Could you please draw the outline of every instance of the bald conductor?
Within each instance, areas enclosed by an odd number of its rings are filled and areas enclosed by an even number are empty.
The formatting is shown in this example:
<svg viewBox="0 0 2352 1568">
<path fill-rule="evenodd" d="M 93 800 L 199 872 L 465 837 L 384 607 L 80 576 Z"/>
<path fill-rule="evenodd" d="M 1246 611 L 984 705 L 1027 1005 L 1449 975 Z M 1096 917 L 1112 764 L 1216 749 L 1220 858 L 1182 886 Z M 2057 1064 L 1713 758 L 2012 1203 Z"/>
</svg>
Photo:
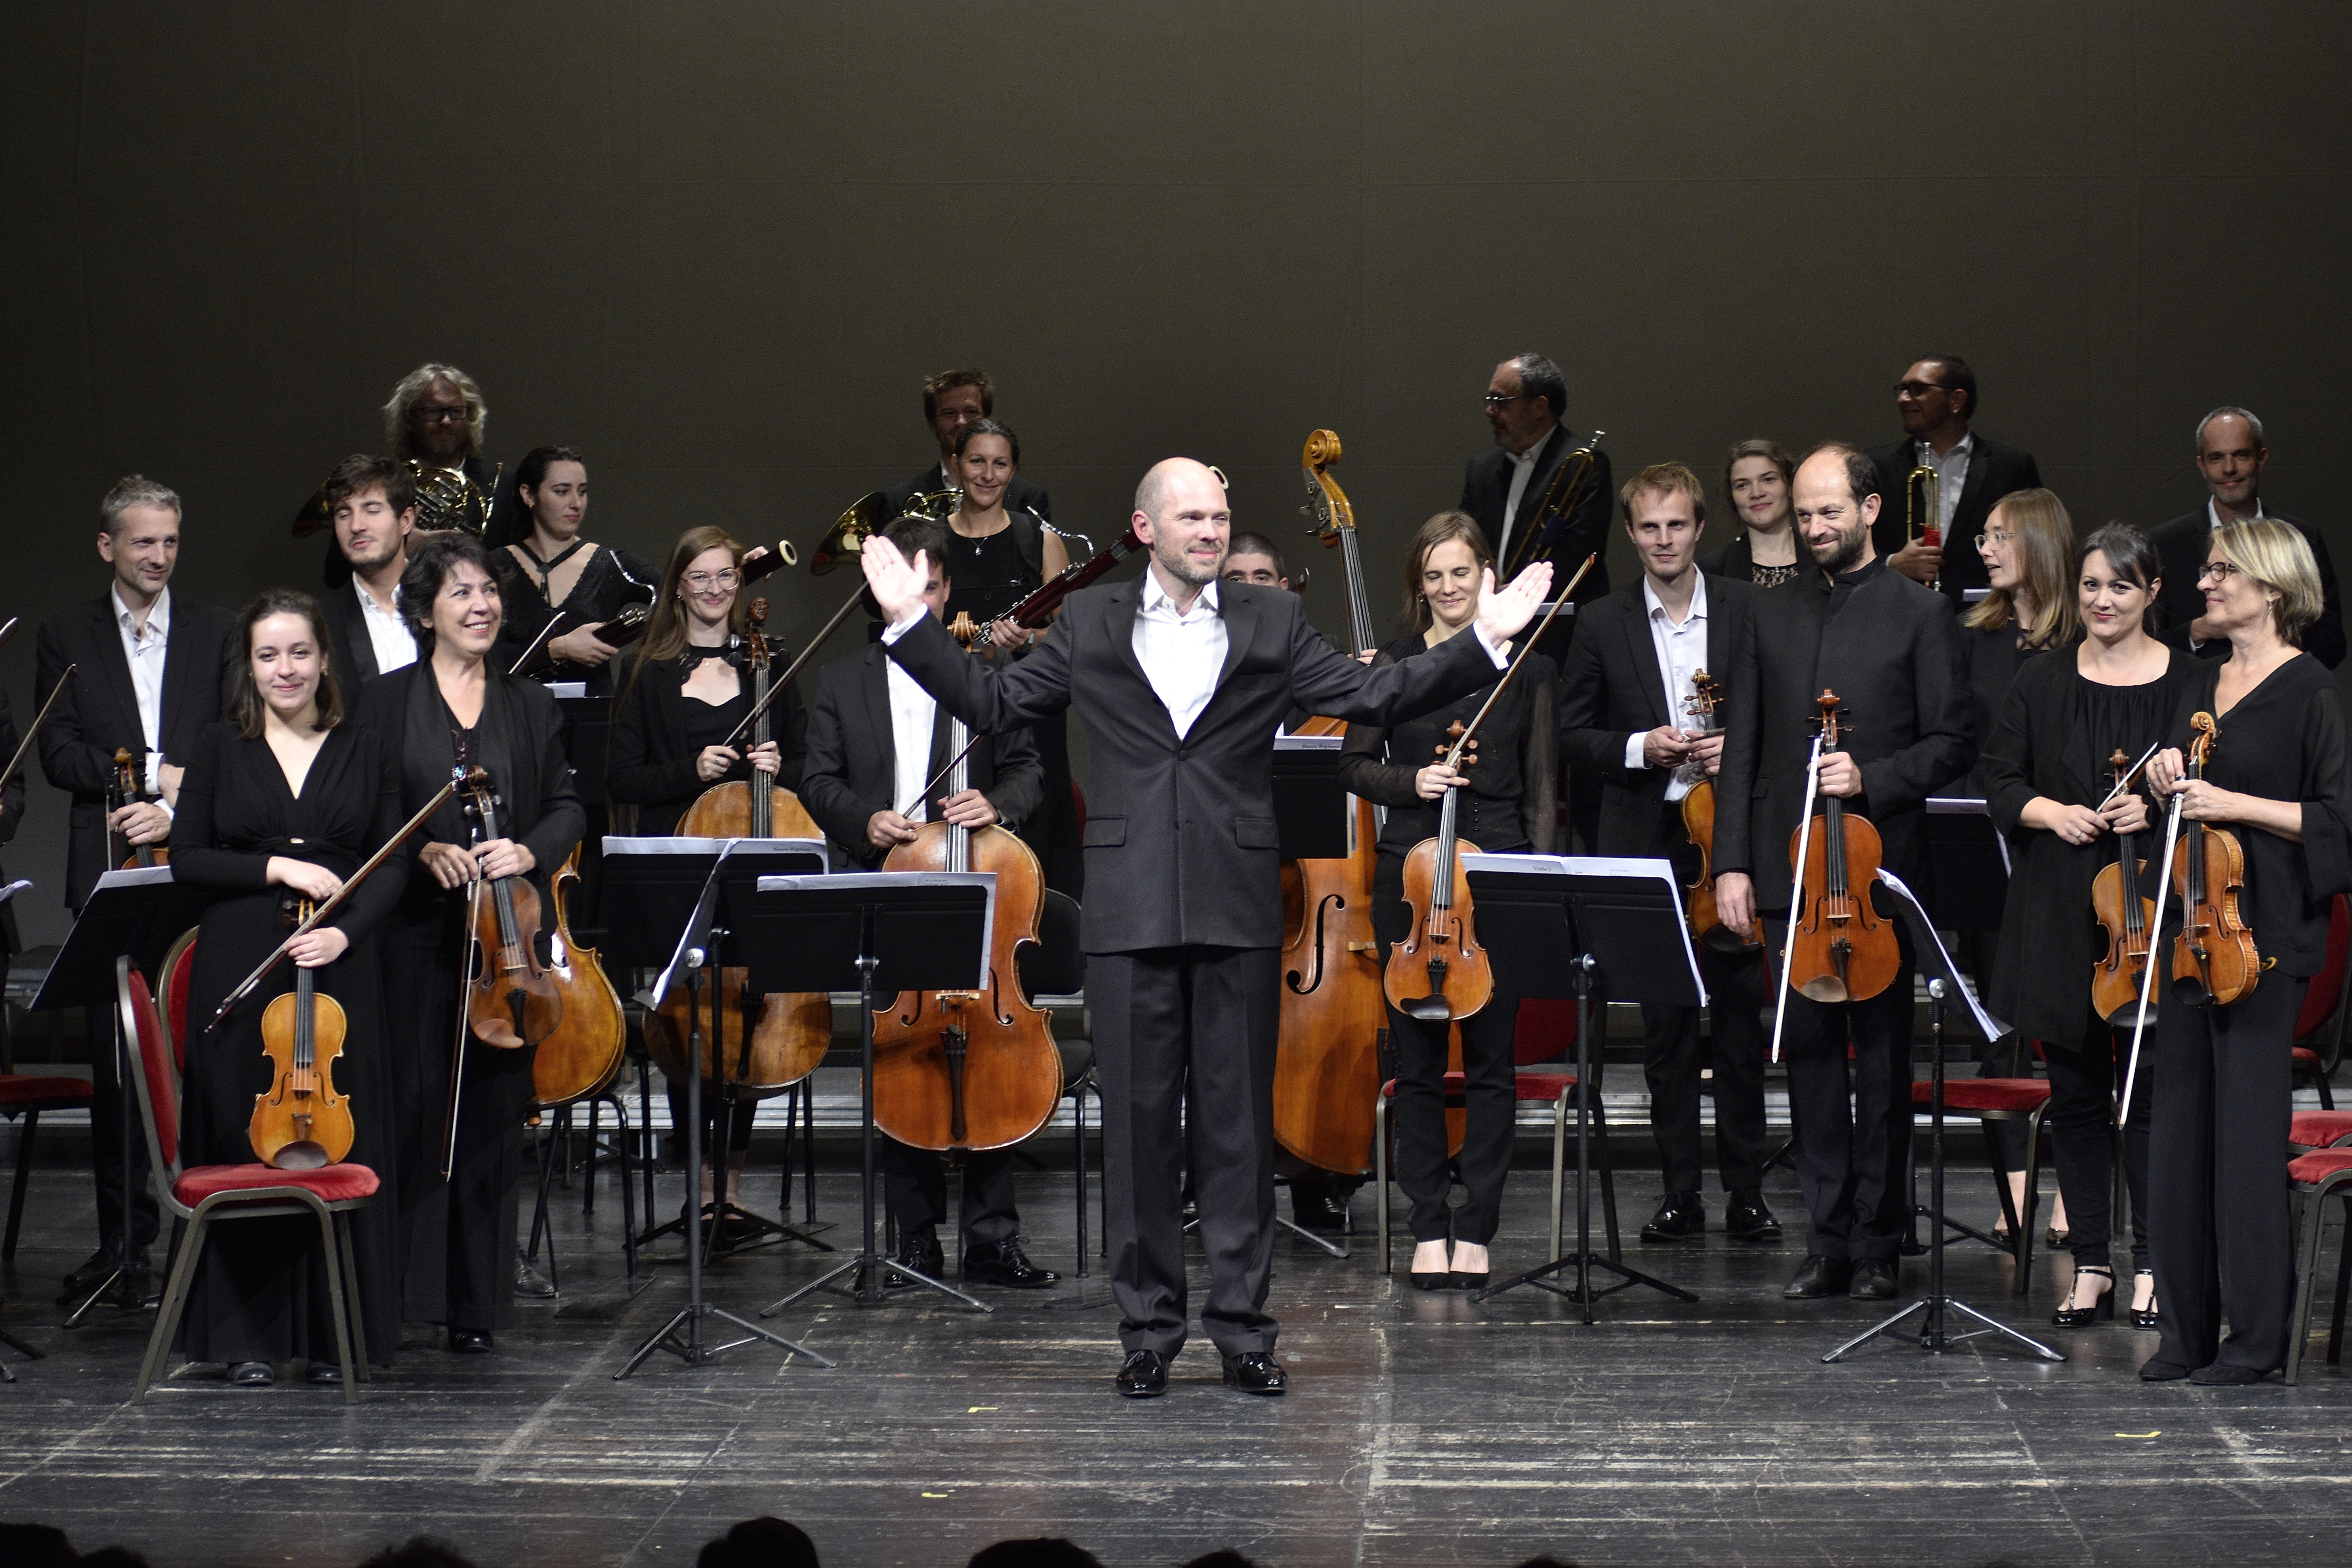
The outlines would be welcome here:
<svg viewBox="0 0 2352 1568">
<path fill-rule="evenodd" d="M 1278 1325 L 1265 1311 L 1274 1226 L 1272 1102 L 1282 920 L 1271 778 L 1272 737 L 1292 709 L 1387 726 L 1431 710 L 1493 681 L 1505 643 L 1530 620 L 1550 581 L 1542 563 L 1483 599 L 1475 637 L 1455 637 L 1426 657 L 1372 670 L 1333 651 L 1307 623 L 1298 596 L 1276 588 L 1219 580 L 1232 529 L 1222 480 L 1201 462 L 1171 458 L 1151 468 L 1136 492 L 1134 527 L 1151 554 L 1141 576 L 1078 592 L 1030 658 L 1004 668 L 968 658 L 923 607 L 924 568 L 877 536 L 864 550 L 865 573 L 886 621 L 889 655 L 945 707 L 985 732 L 1030 723 L 1074 705 L 1087 726 L 1091 757 L 1083 942 L 1103 1100 L 1108 1237 L 1124 1356 L 1116 1386 L 1130 1398 L 1160 1394 L 1188 1324 L 1181 1199 L 1181 1113 L 1190 1077 L 1195 1194 L 1212 1283 L 1202 1322 L 1223 1356 L 1224 1382 L 1255 1394 L 1283 1394 L 1287 1377 L 1273 1355 Z"/>
</svg>

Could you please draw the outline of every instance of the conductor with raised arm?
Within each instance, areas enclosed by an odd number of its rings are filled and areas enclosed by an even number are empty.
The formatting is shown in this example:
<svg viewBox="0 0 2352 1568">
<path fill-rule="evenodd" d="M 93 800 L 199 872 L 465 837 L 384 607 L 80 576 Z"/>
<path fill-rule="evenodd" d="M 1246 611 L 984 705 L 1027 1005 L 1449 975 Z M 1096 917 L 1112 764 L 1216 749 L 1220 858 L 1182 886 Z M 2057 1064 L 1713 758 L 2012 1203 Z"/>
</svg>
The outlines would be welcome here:
<svg viewBox="0 0 2352 1568">
<path fill-rule="evenodd" d="M 1384 726 L 1429 711 L 1492 681 L 1506 641 L 1528 623 L 1551 580 L 1547 563 L 1483 598 L 1475 637 L 1455 637 L 1426 656 L 1372 670 L 1333 651 L 1307 623 L 1299 598 L 1280 589 L 1218 580 L 1231 533 L 1231 513 L 1218 476 L 1192 458 L 1168 458 L 1147 473 L 1136 494 L 1134 526 L 1151 554 L 1144 575 L 1077 593 L 1030 658 L 1005 668 L 969 658 L 923 607 L 928 562 L 908 562 L 887 538 L 870 539 L 862 556 L 892 658 L 948 709 L 989 733 L 1076 707 L 1090 737 L 1091 811 L 1085 830 L 1088 896 L 1082 927 L 1103 1100 L 1108 1237 L 1125 1357 L 1116 1386 L 1131 1398 L 1160 1394 L 1187 1330 L 1180 1114 L 1189 1097 L 1197 1202 L 1211 1283 L 1201 1320 L 1223 1356 L 1224 1381 L 1254 1394 L 1284 1393 L 1286 1373 L 1273 1355 L 1278 1325 L 1265 1310 L 1274 1225 L 1272 1109 L 1282 919 L 1271 774 L 1272 736 L 1292 708 Z"/>
</svg>

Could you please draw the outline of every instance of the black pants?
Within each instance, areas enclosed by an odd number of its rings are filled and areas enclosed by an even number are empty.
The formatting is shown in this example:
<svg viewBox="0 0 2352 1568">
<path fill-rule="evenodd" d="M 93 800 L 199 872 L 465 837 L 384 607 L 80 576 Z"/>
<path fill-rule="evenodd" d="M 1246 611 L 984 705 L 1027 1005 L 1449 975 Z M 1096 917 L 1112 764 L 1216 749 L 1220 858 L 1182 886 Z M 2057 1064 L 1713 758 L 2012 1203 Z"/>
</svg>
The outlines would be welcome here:
<svg viewBox="0 0 2352 1568">
<path fill-rule="evenodd" d="M 747 1096 L 737 1100 L 731 1118 L 727 1114 L 723 1091 L 709 1079 L 703 1083 L 701 1102 L 705 1120 L 704 1146 L 706 1162 L 721 1142 L 719 1123 L 725 1120 L 724 1142 L 728 1154 L 741 1153 L 749 1151 L 756 1116 L 758 1100 Z M 678 1159 L 685 1158 L 684 1134 L 688 1120 L 688 1095 L 685 1087 L 677 1081 L 669 1081 L 666 1089 L 673 1128 L 678 1138 Z"/>
<path fill-rule="evenodd" d="M 1272 1093 L 1279 1011 L 1278 950 L 1195 945 L 1090 956 L 1087 987 L 1100 1081 L 1110 1271 L 1124 1348 L 1175 1354 L 1186 1338 L 1188 1313 L 1181 1191 L 1185 1151 L 1181 1113 L 1190 1089 L 1196 1205 L 1211 1281 L 1202 1325 L 1222 1353 L 1272 1352 L 1278 1326 L 1265 1311 L 1274 1228 Z"/>
<path fill-rule="evenodd" d="M 2077 1266 L 2112 1267 L 2111 1247 L 2115 1165 L 2115 1101 L 2128 1057 L 2130 1034 L 2094 1018 L 2076 1049 L 2043 1043 L 2052 1095 L 2047 1117 L 2060 1192 L 2067 1207 L 2069 1248 Z M 2125 1125 L 2125 1172 L 2132 1213 L 2134 1268 L 2148 1267 L 2148 1159 L 2155 1057 L 2151 1038 L 2145 1041 L 2130 1112 Z"/>
<path fill-rule="evenodd" d="M 1913 1117 L 1911 1101 L 1913 998 L 1912 967 L 1906 932 L 1903 962 L 1887 989 L 1864 1003 L 1822 1004 L 1792 993 L 1789 995 L 1781 1048 L 1788 1073 L 1797 1167 L 1813 1227 L 1810 1253 L 1836 1259 L 1895 1258 L 1908 1208 L 1906 1172 Z"/>
<path fill-rule="evenodd" d="M 2274 971 L 2263 975 L 2253 994 L 2230 1007 L 2161 1006 L 2154 1026 L 2158 1052 L 2149 1173 L 2150 1240 L 2161 1319 L 2160 1358 L 2194 1369 L 2218 1363 L 2266 1373 L 2284 1365 L 2292 1308 L 2294 1260 L 2285 1152 L 2291 1120 L 2292 1034 L 2308 981 Z M 2225 1343 L 2220 1336 L 2224 1296 L 2232 1331 Z"/>
<path fill-rule="evenodd" d="M 886 1201 L 901 1234 L 935 1228 L 948 1219 L 945 1156 L 935 1151 L 913 1148 L 877 1133 L 877 1163 L 884 1176 Z M 961 1183 L 961 1229 L 966 1249 L 1012 1239 L 1019 1233 L 1019 1222 L 1014 1192 L 1015 1160 L 1013 1149 L 976 1151 L 966 1157 Z"/>
<path fill-rule="evenodd" d="M 86 1027 L 91 1067 L 92 1098 L 90 1119 L 93 1178 L 99 1240 L 101 1250 L 110 1251 L 120 1245 L 123 1221 L 125 1187 L 126 1114 L 128 1119 L 129 1190 L 134 1250 L 149 1248 L 159 1235 L 159 1212 L 153 1190 L 145 1133 L 136 1106 L 122 1079 L 116 1037 L 118 1014 L 113 1006 L 95 1006 L 86 1009 Z"/>
</svg>

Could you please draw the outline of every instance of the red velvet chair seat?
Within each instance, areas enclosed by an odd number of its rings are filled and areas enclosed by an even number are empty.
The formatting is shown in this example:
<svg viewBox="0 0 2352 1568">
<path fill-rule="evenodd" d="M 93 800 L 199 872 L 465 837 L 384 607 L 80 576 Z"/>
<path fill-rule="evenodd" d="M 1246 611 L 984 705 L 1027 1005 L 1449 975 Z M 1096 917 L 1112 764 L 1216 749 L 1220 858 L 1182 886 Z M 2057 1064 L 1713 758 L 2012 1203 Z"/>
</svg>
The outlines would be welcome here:
<svg viewBox="0 0 2352 1568">
<path fill-rule="evenodd" d="M 2030 1114 L 2046 1103 L 2051 1092 L 2047 1080 L 2033 1079 L 1975 1078 L 1946 1079 L 1943 1100 L 1948 1110 L 1971 1114 L 1989 1112 Z M 1913 1105 L 1925 1109 L 1932 1103 L 1932 1082 L 1919 1079 L 1911 1085 Z"/>
<path fill-rule="evenodd" d="M 12 1112 L 25 1109 L 68 1109 L 87 1103 L 92 1092 L 90 1081 L 78 1078 L 0 1075 L 0 1110 Z"/>
<path fill-rule="evenodd" d="M 368 1166 L 346 1163 L 310 1171 L 284 1170 L 259 1163 L 199 1166 L 184 1171 L 173 1184 L 173 1194 L 181 1203 L 192 1207 L 216 1194 L 242 1190 L 300 1186 L 330 1204 L 368 1197 L 379 1189 L 379 1176 Z"/>
<path fill-rule="evenodd" d="M 2299 1156 L 2290 1162 L 2288 1171 L 2291 1181 L 2307 1186 L 2315 1186 L 2331 1175 L 2352 1169 L 2352 1148 L 2315 1150 Z"/>
<path fill-rule="evenodd" d="M 2352 1137 L 2352 1111 L 2319 1110 L 2296 1111 L 2292 1115 L 2290 1142 L 2305 1149 L 2324 1149 Z"/>
</svg>

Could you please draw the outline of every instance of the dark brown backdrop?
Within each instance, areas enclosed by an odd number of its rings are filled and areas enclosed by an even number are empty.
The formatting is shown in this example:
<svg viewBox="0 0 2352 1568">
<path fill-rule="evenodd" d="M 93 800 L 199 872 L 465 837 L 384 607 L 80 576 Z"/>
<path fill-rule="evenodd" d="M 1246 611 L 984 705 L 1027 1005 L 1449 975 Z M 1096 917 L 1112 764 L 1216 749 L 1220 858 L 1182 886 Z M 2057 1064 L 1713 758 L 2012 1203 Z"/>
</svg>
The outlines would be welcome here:
<svg viewBox="0 0 2352 1568">
<path fill-rule="evenodd" d="M 592 534 L 657 556 L 680 527 L 705 521 L 806 542 L 856 493 L 907 477 L 929 455 L 912 389 L 926 370 L 981 363 L 1066 524 L 1115 531 L 1147 462 L 1181 450 L 1225 467 L 1243 523 L 1295 538 L 1299 443 L 1318 424 L 1342 433 L 1379 605 L 1388 607 L 1404 532 L 1457 496 L 1461 462 L 1487 443 L 1476 399 L 1496 360 L 1531 346 L 1564 363 L 1578 426 L 1604 426 L 1618 470 L 1675 456 L 1710 474 L 1738 437 L 1891 439 L 1890 383 L 1916 353 L 1961 352 L 1980 370 L 1987 434 L 2030 447 L 2080 522 L 2160 521 L 2194 502 L 2190 426 L 2213 403 L 2244 402 L 2270 424 L 2273 502 L 2336 529 L 2342 520 L 2347 139 L 2337 76 L 2352 51 L 2352 5 L 2032 0 L 1939 15 L 1872 4 L 65 4 L 17 13 L 0 57 L 0 249 L 9 374 L 0 387 L 0 517 L 10 569 L 2 612 L 36 617 L 100 589 L 94 505 L 114 476 L 139 468 L 188 500 L 182 592 L 233 603 L 271 580 L 313 581 L 319 546 L 286 539 L 284 518 L 339 455 L 374 447 L 386 389 L 425 357 L 461 363 L 486 387 L 495 457 L 562 439 L 593 458 Z M 27 937 L 58 936 L 62 803 L 37 782 L 10 872 L 36 877 Z M 774 590 L 787 629 L 836 599 L 835 584 L 796 575 Z M 30 700 L 30 635 L 0 657 L 21 720 Z M 1341 603 L 1328 577 L 1309 597 L 1335 626 Z"/>
</svg>

